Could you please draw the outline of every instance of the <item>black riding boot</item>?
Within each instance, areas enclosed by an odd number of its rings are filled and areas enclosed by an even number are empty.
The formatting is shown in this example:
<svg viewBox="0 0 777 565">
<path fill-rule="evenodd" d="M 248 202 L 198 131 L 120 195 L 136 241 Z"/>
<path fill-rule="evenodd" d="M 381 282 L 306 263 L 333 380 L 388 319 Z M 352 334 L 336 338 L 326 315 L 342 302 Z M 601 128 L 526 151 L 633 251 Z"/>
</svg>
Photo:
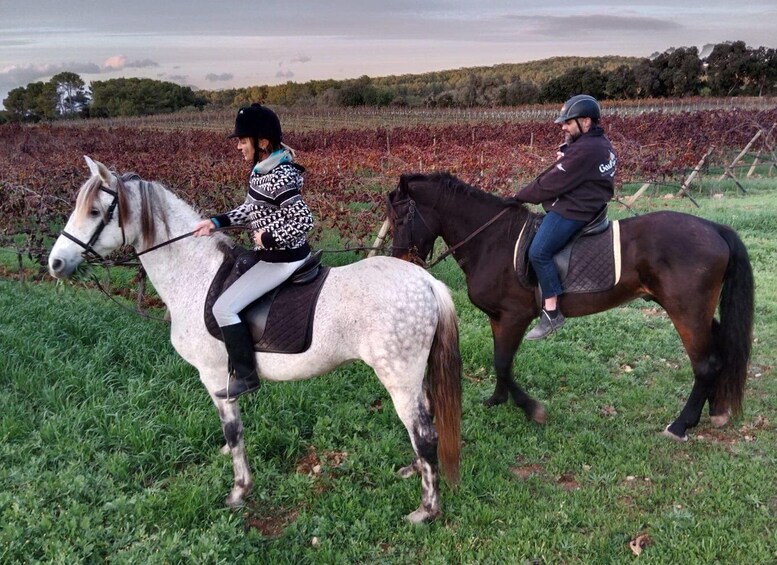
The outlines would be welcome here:
<svg viewBox="0 0 777 565">
<path fill-rule="evenodd" d="M 539 340 L 545 338 L 562 327 L 565 322 L 565 318 L 560 310 L 548 311 L 543 309 L 540 315 L 540 322 L 523 338 L 526 340 Z"/>
<path fill-rule="evenodd" d="M 219 398 L 233 399 L 243 394 L 257 390 L 261 384 L 256 371 L 255 354 L 253 346 L 253 340 L 249 328 L 243 322 L 221 328 L 229 359 L 230 377 L 228 387 L 215 392 L 215 396 Z"/>
</svg>

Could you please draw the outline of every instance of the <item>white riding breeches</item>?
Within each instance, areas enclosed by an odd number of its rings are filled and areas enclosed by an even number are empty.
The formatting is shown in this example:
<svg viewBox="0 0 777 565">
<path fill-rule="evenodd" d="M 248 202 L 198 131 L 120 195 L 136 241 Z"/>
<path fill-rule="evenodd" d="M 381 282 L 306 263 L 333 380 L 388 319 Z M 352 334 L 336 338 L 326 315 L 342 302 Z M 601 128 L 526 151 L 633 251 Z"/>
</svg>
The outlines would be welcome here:
<svg viewBox="0 0 777 565">
<path fill-rule="evenodd" d="M 212 308 L 212 312 L 219 326 L 222 327 L 240 323 L 241 319 L 238 314 L 247 306 L 285 281 L 305 262 L 306 258 L 298 261 L 275 263 L 262 261 L 258 262 L 241 276 L 217 299 Z"/>
</svg>

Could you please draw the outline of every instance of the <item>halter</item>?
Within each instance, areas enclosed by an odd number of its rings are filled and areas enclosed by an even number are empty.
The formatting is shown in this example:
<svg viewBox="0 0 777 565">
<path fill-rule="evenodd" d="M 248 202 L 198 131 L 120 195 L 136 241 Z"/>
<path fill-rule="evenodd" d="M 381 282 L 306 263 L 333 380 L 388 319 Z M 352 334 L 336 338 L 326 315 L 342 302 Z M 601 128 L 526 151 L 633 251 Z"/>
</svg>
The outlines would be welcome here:
<svg viewBox="0 0 777 565">
<path fill-rule="evenodd" d="M 113 199 L 109 206 L 106 214 L 101 219 L 100 223 L 86 244 L 74 236 L 64 230 L 60 233 L 83 248 L 82 256 L 85 258 L 93 257 L 105 263 L 105 260 L 93 247 L 104 229 L 112 220 L 114 212 L 118 207 L 119 197 L 118 192 L 101 185 L 99 189 L 111 195 Z M 126 244 L 125 232 L 119 219 L 119 225 L 122 235 L 122 245 Z"/>
</svg>

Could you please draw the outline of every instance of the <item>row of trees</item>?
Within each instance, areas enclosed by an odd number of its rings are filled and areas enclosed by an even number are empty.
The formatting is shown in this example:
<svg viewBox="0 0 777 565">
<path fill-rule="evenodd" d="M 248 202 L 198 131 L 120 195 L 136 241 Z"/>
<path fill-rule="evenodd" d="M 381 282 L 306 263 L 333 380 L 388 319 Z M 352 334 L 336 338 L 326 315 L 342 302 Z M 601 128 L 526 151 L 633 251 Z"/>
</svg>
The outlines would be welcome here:
<svg viewBox="0 0 777 565">
<path fill-rule="evenodd" d="M 257 101 L 272 105 L 341 107 L 398 105 L 452 107 L 497 106 L 561 102 L 573 94 L 584 92 L 601 99 L 625 99 L 700 96 L 752 96 L 777 95 L 777 49 L 764 47 L 750 48 L 741 40 L 708 46 L 709 54 L 702 58 L 696 47 L 673 48 L 649 58 L 617 57 L 559 57 L 528 63 L 376 78 L 366 76 L 346 81 L 324 80 L 214 91 L 197 91 L 168 82 L 134 78 L 91 82 L 90 90 L 76 73 L 59 73 L 46 83 L 34 83 L 12 90 L 5 101 L 7 121 L 32 121 L 77 115 L 85 117 L 133 116 L 173 112 L 186 107 L 201 107 L 205 105 L 238 106 Z"/>
<path fill-rule="evenodd" d="M 136 116 L 175 112 L 186 107 L 203 107 L 208 103 L 206 99 L 195 93 L 192 89 L 169 82 L 138 78 L 121 78 L 102 81 L 93 81 L 88 89 L 79 75 L 71 72 L 63 72 L 54 76 L 47 82 L 37 82 L 11 90 L 4 102 L 6 108 L 5 117 L 7 121 L 36 121 L 77 117 L 83 118 L 94 117 Z"/>
<path fill-rule="evenodd" d="M 368 106 L 397 105 L 453 107 L 497 106 L 562 102 L 574 93 L 586 92 L 600 99 L 627 99 L 702 96 L 761 96 L 777 94 L 777 49 L 763 47 L 751 48 L 741 41 L 706 46 L 703 58 L 696 47 L 673 48 L 649 58 L 617 57 L 559 57 L 526 63 L 377 78 L 365 76 L 349 81 L 320 81 L 201 92 L 212 104 L 235 106 L 258 100 L 281 106 Z"/>
</svg>

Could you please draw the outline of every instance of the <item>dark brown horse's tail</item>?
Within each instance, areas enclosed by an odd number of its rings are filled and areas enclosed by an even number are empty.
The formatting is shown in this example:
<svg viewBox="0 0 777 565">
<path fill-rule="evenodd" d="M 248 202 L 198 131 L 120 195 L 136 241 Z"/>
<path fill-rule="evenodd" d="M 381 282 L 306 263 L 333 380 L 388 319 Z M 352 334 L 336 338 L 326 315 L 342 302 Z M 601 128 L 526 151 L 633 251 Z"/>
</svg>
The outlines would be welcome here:
<svg viewBox="0 0 777 565">
<path fill-rule="evenodd" d="M 716 333 L 717 347 L 722 356 L 722 369 L 717 383 L 716 400 L 720 406 L 729 406 L 734 416 L 741 414 L 748 364 L 751 350 L 754 309 L 754 281 L 752 269 L 748 254 L 743 242 L 734 231 L 726 226 L 719 226 L 718 231 L 730 248 L 730 257 L 723 284 L 720 299 L 720 325 Z"/>
<path fill-rule="evenodd" d="M 449 484 L 454 485 L 458 483 L 460 474 L 462 379 L 462 363 L 459 346 L 459 330 L 455 308 L 448 289 L 441 281 L 431 278 L 432 287 L 438 305 L 439 319 L 429 356 L 428 369 L 432 408 L 435 419 L 435 424 L 438 434 L 438 456 L 441 470 Z"/>
</svg>

